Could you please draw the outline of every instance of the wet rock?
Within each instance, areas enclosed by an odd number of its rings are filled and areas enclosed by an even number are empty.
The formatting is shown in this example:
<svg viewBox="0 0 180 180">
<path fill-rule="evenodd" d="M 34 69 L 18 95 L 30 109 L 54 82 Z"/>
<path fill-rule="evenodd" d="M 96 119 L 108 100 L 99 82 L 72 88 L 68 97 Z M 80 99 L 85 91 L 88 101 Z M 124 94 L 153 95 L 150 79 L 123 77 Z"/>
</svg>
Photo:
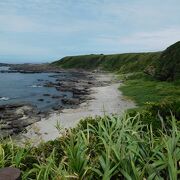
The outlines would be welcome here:
<svg viewBox="0 0 180 180">
<path fill-rule="evenodd" d="M 38 99 L 38 101 L 42 101 L 41 102 L 45 100 L 43 99 Z"/>
<path fill-rule="evenodd" d="M 54 87 L 58 84 L 51 82 L 46 82 L 44 85 L 44 87 Z"/>
<path fill-rule="evenodd" d="M 71 98 L 63 98 L 62 101 L 63 104 L 72 105 L 79 105 L 80 104 L 80 100 L 79 99 Z"/>
<path fill-rule="evenodd" d="M 39 112 L 36 107 L 31 106 L 29 105 L 25 105 L 14 104 L 10 105 L 4 105 L 0 106 L 0 138 L 4 138 L 21 132 L 28 126 L 40 120 L 40 117 Z"/>
<path fill-rule="evenodd" d="M 63 108 L 63 106 L 59 105 L 55 106 L 52 108 L 52 109 L 56 111 L 64 109 Z"/>
<path fill-rule="evenodd" d="M 52 96 L 51 97 L 51 98 L 56 99 L 63 98 L 63 96 L 62 95 L 58 96 L 59 95 L 54 95 Z"/>
<path fill-rule="evenodd" d="M 43 94 L 43 96 L 52 96 L 49 94 Z"/>
</svg>

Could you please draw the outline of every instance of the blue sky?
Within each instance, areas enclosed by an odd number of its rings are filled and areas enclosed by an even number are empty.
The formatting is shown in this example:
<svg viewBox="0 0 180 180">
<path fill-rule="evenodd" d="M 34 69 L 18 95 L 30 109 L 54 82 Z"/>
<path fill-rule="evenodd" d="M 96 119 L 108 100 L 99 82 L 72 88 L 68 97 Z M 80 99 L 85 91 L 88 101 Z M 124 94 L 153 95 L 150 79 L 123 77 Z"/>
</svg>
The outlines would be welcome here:
<svg viewBox="0 0 180 180">
<path fill-rule="evenodd" d="M 180 0 L 0 0 L 0 62 L 20 63 L 23 62 L 50 62 L 61 58 L 68 55 L 73 55 L 99 53 L 109 54 L 114 53 L 152 51 L 157 51 L 165 49 L 166 47 L 180 39 Z"/>
</svg>

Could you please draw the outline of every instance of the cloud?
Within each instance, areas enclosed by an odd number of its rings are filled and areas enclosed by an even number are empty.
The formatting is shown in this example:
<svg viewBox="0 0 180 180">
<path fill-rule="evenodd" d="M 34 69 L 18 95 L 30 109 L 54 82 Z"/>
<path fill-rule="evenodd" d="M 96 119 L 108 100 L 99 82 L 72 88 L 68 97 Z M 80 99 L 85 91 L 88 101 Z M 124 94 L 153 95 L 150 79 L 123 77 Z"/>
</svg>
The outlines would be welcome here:
<svg viewBox="0 0 180 180">
<path fill-rule="evenodd" d="M 119 48 L 124 46 L 125 47 L 130 47 L 128 48 L 132 50 L 131 51 L 135 50 L 144 51 L 142 50 L 154 51 L 161 50 L 174 43 L 180 40 L 180 27 L 175 27 L 173 28 L 169 27 L 171 28 L 162 29 L 157 31 L 141 32 L 134 33 L 130 34 L 127 35 L 129 36 L 116 35 L 118 36 L 102 36 L 98 38 L 96 40 L 98 44 L 109 44 L 109 46 L 111 46 Z"/>
<path fill-rule="evenodd" d="M 127 37 L 120 38 L 121 43 L 131 45 L 141 45 L 141 47 L 145 47 L 144 46 L 150 49 L 159 49 L 159 50 L 166 47 L 175 42 L 180 40 L 180 27 L 175 27 L 173 28 L 169 28 L 156 31 L 150 32 L 141 32 L 133 34 Z"/>
<path fill-rule="evenodd" d="M 97 53 L 101 52 L 106 53 L 114 53 L 134 51 L 139 51 L 160 50 L 180 39 L 180 25 L 179 21 L 180 11 L 180 0 L 168 0 L 162 3 L 162 0 L 142 0 L 134 1 L 128 0 L 124 1 L 116 0 L 65 0 L 2 0 L 0 3 L 0 54 L 19 54 L 28 55 L 32 54 L 40 56 L 45 54 L 50 56 L 54 55 L 58 56 L 62 55 L 92 53 Z"/>
<path fill-rule="evenodd" d="M 28 32 L 35 33 L 46 33 L 50 32 L 63 33 L 74 32 L 79 30 L 80 29 L 76 26 L 70 25 L 67 24 L 63 26 L 59 25 L 51 25 L 44 23 L 39 22 L 29 17 L 17 15 L 0 15 L 0 23 L 1 31 L 9 32 L 26 33 L 30 33 Z"/>
<path fill-rule="evenodd" d="M 11 41 L 11 43 L 10 43 L 6 41 L 1 40 L 2 47 L 1 45 L 0 48 L 0 55 L 4 54 L 5 56 L 6 54 L 13 55 L 28 55 L 26 56 L 35 55 L 49 55 L 51 53 L 51 49 L 43 47 L 40 47 L 33 45 L 24 44 L 25 47 L 26 45 L 26 48 L 23 47 L 23 44 L 19 44 L 21 43 Z"/>
<path fill-rule="evenodd" d="M 5 31 L 5 32 L 9 31 L 10 32 L 31 32 L 35 31 L 40 28 L 40 25 L 39 25 L 28 18 L 23 16 L 15 15 L 0 15 L 0 23 L 1 31 Z"/>
</svg>

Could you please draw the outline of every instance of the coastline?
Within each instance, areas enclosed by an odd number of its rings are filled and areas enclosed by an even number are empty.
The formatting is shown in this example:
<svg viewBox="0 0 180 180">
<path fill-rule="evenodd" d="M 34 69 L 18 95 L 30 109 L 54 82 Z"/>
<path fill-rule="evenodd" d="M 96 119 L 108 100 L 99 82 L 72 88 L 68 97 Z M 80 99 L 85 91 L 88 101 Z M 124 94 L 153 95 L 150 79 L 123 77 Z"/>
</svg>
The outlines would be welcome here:
<svg viewBox="0 0 180 180">
<path fill-rule="evenodd" d="M 58 73 L 52 74 L 48 76 L 54 79 L 44 79 L 40 77 L 41 76 L 36 77 L 36 87 L 41 86 L 39 87 L 44 87 L 47 89 L 55 89 L 50 91 L 49 90 L 45 91 L 40 94 L 36 95 L 36 102 L 44 104 L 43 106 L 48 106 L 48 110 L 43 110 L 38 107 L 38 105 L 32 102 L 21 102 L 21 100 L 15 102 L 11 102 L 7 101 L 3 104 L 3 102 L 0 106 L 0 138 L 6 138 L 10 136 L 16 136 L 22 132 L 24 132 L 26 127 L 40 120 L 44 117 L 48 117 L 50 113 L 55 112 L 60 112 L 64 109 L 68 108 L 73 109 L 79 107 L 79 105 L 87 100 L 90 93 L 90 87 L 99 84 L 93 77 L 94 73 L 87 72 L 74 70 L 63 70 L 59 69 Z M 27 66 L 31 71 L 30 76 L 35 73 L 38 68 L 40 72 L 42 70 L 35 66 L 36 70 L 28 65 Z M 16 73 L 25 74 L 20 71 L 16 69 Z M 54 101 L 53 105 L 49 105 L 50 101 Z M 0 99 L 5 97 L 2 93 Z M 49 73 L 48 71 L 45 73 Z"/>
<path fill-rule="evenodd" d="M 101 74 L 97 73 L 95 75 L 96 80 L 106 84 L 102 86 L 92 86 L 90 89 L 90 93 L 86 101 L 80 104 L 77 108 L 71 109 L 64 109 L 60 112 L 53 111 L 48 117 L 43 118 L 39 121 L 26 128 L 26 133 L 21 134 L 16 138 L 21 142 L 25 142 L 30 141 L 36 144 L 44 141 L 53 140 L 61 135 L 56 128 L 58 122 L 62 128 L 70 128 L 76 126 L 79 121 L 84 118 L 90 116 L 94 117 L 98 115 L 102 116 L 107 113 L 108 114 L 117 114 L 121 115 L 127 109 L 135 107 L 135 105 L 132 101 L 125 99 L 121 92 L 117 88 L 122 84 L 115 79 L 114 75 L 106 73 Z"/>
</svg>

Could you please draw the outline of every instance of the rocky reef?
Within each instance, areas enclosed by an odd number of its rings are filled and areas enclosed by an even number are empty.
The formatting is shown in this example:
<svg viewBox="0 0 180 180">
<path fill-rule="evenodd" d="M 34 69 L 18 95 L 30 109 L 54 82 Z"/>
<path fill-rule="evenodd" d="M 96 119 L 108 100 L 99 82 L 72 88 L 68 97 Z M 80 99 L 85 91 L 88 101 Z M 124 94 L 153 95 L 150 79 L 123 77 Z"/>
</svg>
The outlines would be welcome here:
<svg viewBox="0 0 180 180">
<path fill-rule="evenodd" d="M 38 111 L 36 107 L 30 105 L 18 104 L 14 104 L 10 105 L 1 105 L 0 108 L 0 138 L 4 138 L 14 134 L 17 134 L 23 131 L 25 128 L 26 127 L 40 120 L 41 119 Z"/>
<path fill-rule="evenodd" d="M 59 102 L 58 104 L 52 107 L 51 111 L 61 111 L 62 109 L 73 108 L 77 108 L 80 104 L 85 102 L 88 100 L 92 99 L 91 95 L 91 87 L 98 86 L 103 86 L 110 82 L 98 81 L 95 74 L 91 72 L 78 71 L 72 70 L 68 71 L 68 73 L 64 73 L 64 70 L 59 69 L 57 74 L 51 75 L 51 77 L 55 78 L 55 81 L 43 81 L 42 79 L 38 79 L 45 87 L 54 88 L 61 93 L 59 95 L 51 94 L 44 94 L 44 97 L 37 100 L 44 102 L 47 96 L 54 99 L 58 100 Z M 42 116 L 46 116 L 49 112 L 41 112 L 35 107 L 29 104 L 11 104 L 7 105 L 0 105 L 0 138 L 4 138 L 12 135 L 17 134 L 25 130 L 26 127 L 40 120 Z M 41 67 L 39 70 L 39 64 L 37 68 L 36 65 L 23 65 L 21 70 L 13 69 L 12 71 L 16 70 L 17 71 L 29 73 L 32 72 L 32 73 L 41 72 Z M 67 92 L 71 94 L 69 97 L 66 93 Z M 20 65 L 13 65 L 17 68 Z M 46 69 L 48 70 L 43 72 L 49 72 L 50 69 Z"/>
</svg>

